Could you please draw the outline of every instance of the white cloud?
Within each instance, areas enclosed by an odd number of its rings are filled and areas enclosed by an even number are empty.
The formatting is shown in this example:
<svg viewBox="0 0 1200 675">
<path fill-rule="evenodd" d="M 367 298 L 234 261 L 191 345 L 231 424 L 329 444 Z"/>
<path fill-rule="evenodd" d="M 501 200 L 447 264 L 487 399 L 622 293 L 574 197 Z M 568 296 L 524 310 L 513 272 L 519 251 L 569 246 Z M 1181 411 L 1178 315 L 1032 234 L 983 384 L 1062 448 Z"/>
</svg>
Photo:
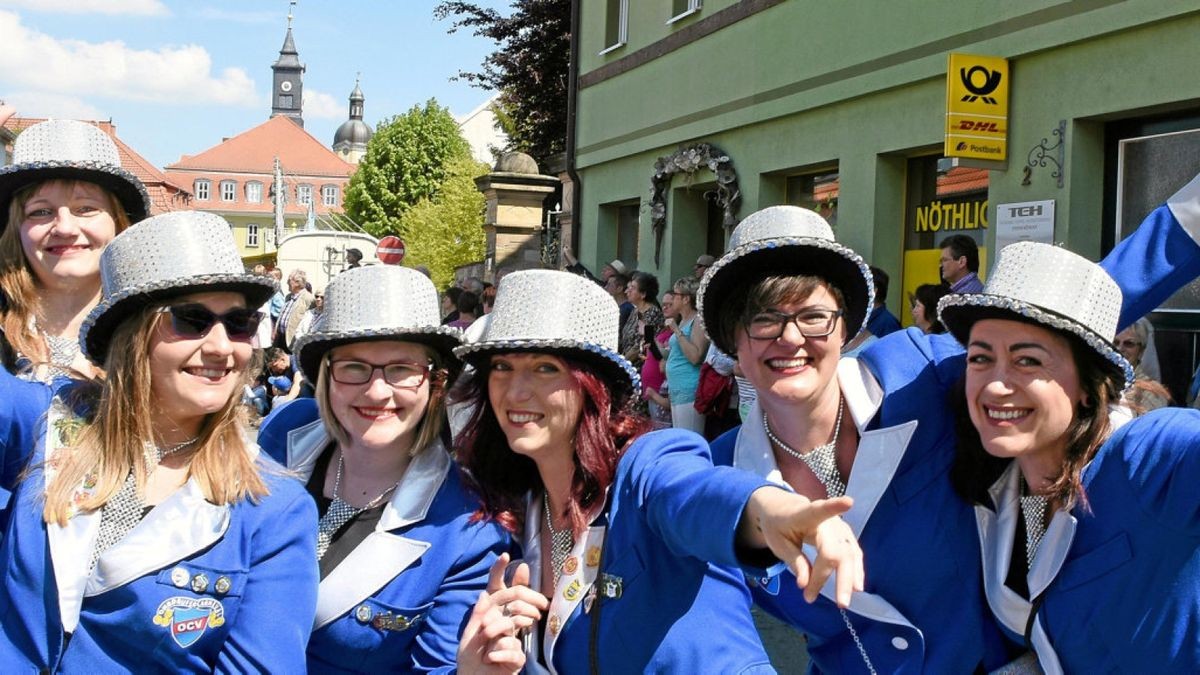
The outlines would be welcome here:
<svg viewBox="0 0 1200 675">
<path fill-rule="evenodd" d="M 18 116 L 34 118 L 55 118 L 97 120 L 108 119 L 108 115 L 104 114 L 97 108 L 76 97 L 63 95 L 24 91 L 7 93 L 4 100 L 14 107 Z"/>
<path fill-rule="evenodd" d="M 303 95 L 303 113 L 306 118 L 323 119 L 343 119 L 348 117 L 348 103 L 339 101 L 329 94 L 306 88 Z"/>
<path fill-rule="evenodd" d="M 164 16 L 169 14 L 167 7 L 159 0 L 0 0 L 0 7 L 9 7 L 45 13 L 128 15 L 153 16 Z"/>
<path fill-rule="evenodd" d="M 242 68 L 228 68 L 213 74 L 211 56 L 203 47 L 196 45 L 166 46 L 153 50 L 132 49 L 120 40 L 97 43 L 57 38 L 31 29 L 21 24 L 19 15 L 0 10 L 0 76 L 22 87 L 64 95 L 100 95 L 124 99 L 173 103 L 212 103 L 230 105 L 253 106 L 261 104 L 254 94 L 254 82 Z"/>
</svg>

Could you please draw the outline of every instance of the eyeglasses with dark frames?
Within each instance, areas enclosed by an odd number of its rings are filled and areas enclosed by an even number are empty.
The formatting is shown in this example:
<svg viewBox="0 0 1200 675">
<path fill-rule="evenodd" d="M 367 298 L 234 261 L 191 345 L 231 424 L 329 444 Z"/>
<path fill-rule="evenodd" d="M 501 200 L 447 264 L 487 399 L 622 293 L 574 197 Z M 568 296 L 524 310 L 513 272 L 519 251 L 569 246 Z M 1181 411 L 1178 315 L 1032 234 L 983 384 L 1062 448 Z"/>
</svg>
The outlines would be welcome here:
<svg viewBox="0 0 1200 675">
<path fill-rule="evenodd" d="M 190 303 L 159 308 L 158 313 L 170 316 L 170 329 L 177 338 L 194 339 L 204 337 L 218 321 L 223 325 L 229 340 L 246 341 L 253 338 L 263 317 L 262 312 L 248 308 L 235 308 L 221 314 L 215 313 L 200 303 Z"/>
<path fill-rule="evenodd" d="M 329 362 L 329 376 L 337 383 L 349 385 L 360 385 L 370 383 L 376 371 L 381 371 L 385 382 L 394 388 L 409 389 L 417 389 L 427 380 L 433 367 L 432 363 L 395 362 L 376 364 L 358 360 L 348 359 L 331 360 Z"/>
<path fill-rule="evenodd" d="M 843 316 L 844 311 L 815 308 L 807 308 L 791 314 L 774 311 L 765 311 L 754 315 L 744 322 L 747 334 L 751 339 L 768 340 L 777 339 L 782 336 L 788 323 L 794 323 L 805 338 L 825 337 L 833 332 L 837 318 Z"/>
</svg>

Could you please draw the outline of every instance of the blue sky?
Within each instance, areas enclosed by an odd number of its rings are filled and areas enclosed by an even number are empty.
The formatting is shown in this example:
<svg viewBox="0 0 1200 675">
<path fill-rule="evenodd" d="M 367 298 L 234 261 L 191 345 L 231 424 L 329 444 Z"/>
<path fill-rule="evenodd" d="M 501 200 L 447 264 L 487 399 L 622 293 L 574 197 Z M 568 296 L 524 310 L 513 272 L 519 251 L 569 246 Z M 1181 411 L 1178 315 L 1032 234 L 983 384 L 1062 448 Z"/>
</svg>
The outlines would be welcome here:
<svg viewBox="0 0 1200 675">
<path fill-rule="evenodd" d="M 186 154 L 196 154 L 265 120 L 270 114 L 271 69 L 285 37 L 289 0 L 0 0 L 0 98 L 16 106 L 18 116 L 113 119 L 120 137 L 160 168 Z M 495 45 L 464 31 L 448 35 L 449 21 L 436 21 L 431 14 L 437 0 L 299 0 L 294 9 L 293 33 L 301 60 L 307 67 L 304 79 L 306 129 L 328 146 L 347 113 L 347 100 L 358 72 L 366 99 L 365 118 L 371 125 L 433 97 L 457 115 L 469 112 L 489 98 L 487 92 L 450 79 L 461 70 L 475 70 Z M 479 0 L 479 4 L 508 13 L 509 0 Z"/>
</svg>

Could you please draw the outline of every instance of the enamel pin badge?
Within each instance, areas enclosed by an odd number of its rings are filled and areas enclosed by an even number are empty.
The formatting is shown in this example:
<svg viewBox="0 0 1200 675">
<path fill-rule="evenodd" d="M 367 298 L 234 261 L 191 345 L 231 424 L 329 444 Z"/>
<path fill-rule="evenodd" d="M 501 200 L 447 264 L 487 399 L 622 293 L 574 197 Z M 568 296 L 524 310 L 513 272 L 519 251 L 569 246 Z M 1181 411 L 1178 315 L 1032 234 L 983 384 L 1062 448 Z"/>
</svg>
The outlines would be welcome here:
<svg viewBox="0 0 1200 675">
<path fill-rule="evenodd" d="M 208 628 L 218 628 L 224 624 L 224 609 L 220 602 L 211 598 L 171 597 L 160 604 L 153 620 L 155 624 L 170 629 L 172 639 L 182 648 L 189 647 L 200 639 Z"/>
</svg>

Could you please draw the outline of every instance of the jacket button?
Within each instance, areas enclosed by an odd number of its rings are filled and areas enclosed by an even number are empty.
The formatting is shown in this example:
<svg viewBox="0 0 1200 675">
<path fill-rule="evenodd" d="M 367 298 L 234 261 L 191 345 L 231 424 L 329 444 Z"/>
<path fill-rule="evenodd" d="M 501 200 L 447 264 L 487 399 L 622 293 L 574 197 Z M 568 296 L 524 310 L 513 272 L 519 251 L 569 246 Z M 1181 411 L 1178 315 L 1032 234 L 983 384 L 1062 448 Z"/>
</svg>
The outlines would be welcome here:
<svg viewBox="0 0 1200 675">
<path fill-rule="evenodd" d="M 897 636 L 891 640 L 892 646 L 899 650 L 905 650 L 908 648 L 909 644 L 905 638 Z"/>
</svg>

